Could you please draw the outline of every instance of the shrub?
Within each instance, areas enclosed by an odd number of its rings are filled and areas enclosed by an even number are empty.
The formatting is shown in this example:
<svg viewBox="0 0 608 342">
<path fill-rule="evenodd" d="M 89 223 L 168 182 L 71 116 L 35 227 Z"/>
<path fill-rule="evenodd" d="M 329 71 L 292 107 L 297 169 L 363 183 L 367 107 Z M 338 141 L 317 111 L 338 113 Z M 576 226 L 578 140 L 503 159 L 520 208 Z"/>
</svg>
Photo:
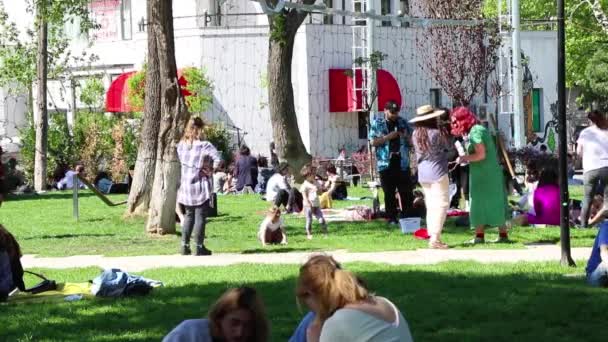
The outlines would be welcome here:
<svg viewBox="0 0 608 342">
<path fill-rule="evenodd" d="M 212 143 L 221 153 L 226 165 L 230 164 L 234 158 L 231 152 L 231 136 L 229 132 L 222 125 L 216 124 L 209 124 L 205 126 L 204 131 L 205 139 Z"/>
<path fill-rule="evenodd" d="M 47 178 L 52 178 L 54 172 L 58 166 L 68 166 L 74 163 L 77 159 L 72 139 L 69 134 L 69 130 L 65 113 L 49 113 L 48 143 L 47 164 Z M 21 153 L 23 161 L 22 162 L 27 179 L 31 181 L 33 179 L 34 169 L 35 147 L 35 128 L 33 122 L 33 116 L 31 113 L 26 115 L 28 124 L 20 131 L 20 135 L 22 146 Z"/>
</svg>

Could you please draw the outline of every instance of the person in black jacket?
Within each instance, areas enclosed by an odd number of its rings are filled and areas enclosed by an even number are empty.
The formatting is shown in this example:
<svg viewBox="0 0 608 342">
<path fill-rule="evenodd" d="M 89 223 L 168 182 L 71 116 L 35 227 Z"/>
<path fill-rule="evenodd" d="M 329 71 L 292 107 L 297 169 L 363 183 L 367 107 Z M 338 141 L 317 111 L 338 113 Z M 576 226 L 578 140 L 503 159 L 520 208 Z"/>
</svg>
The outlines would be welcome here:
<svg viewBox="0 0 608 342">
<path fill-rule="evenodd" d="M 234 175 L 237 179 L 236 190 L 239 192 L 243 191 L 245 187 L 250 187 L 253 193 L 258 181 L 258 170 L 257 159 L 250 155 L 250 150 L 247 146 L 243 145 L 239 150 L 240 155 L 236 163 L 235 168 Z"/>
<path fill-rule="evenodd" d="M 19 245 L 12 234 L 0 224 L 0 302 L 5 301 L 9 294 L 16 288 L 25 291 L 25 285 L 23 281 L 23 276 L 24 272 L 20 260 L 21 256 L 22 256 Z"/>
</svg>

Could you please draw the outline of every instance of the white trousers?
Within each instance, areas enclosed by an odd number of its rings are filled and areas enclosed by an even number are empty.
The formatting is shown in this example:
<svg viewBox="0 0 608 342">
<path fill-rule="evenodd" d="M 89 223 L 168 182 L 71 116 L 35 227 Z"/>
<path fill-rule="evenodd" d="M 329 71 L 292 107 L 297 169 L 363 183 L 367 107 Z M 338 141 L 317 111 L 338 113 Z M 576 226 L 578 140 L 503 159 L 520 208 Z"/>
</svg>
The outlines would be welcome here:
<svg viewBox="0 0 608 342">
<path fill-rule="evenodd" d="M 445 223 L 447 211 L 449 207 L 449 178 L 447 174 L 434 183 L 421 183 L 424 191 L 426 210 L 426 221 L 428 233 L 431 237 L 431 241 L 434 241 L 438 239 Z"/>
</svg>

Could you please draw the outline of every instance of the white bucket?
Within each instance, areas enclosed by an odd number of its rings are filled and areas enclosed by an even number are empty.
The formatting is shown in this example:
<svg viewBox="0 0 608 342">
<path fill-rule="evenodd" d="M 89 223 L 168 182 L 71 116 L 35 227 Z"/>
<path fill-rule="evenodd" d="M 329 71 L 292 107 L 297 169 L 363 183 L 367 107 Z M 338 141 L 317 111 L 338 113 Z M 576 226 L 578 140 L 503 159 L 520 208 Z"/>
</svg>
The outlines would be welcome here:
<svg viewBox="0 0 608 342">
<path fill-rule="evenodd" d="M 407 218 L 403 218 L 399 220 L 400 225 L 402 233 L 405 234 L 411 234 L 420 229 L 421 222 L 421 218 L 419 217 L 409 217 Z"/>
</svg>

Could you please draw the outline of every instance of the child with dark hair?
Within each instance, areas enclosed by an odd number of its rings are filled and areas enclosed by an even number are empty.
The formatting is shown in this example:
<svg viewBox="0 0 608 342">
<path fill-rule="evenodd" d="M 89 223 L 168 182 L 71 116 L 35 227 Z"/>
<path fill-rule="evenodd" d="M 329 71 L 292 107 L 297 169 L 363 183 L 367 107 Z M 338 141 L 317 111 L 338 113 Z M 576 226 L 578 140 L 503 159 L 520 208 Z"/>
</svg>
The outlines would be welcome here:
<svg viewBox="0 0 608 342">
<path fill-rule="evenodd" d="M 214 193 L 220 194 L 224 194 L 224 186 L 228 176 L 225 171 L 225 165 L 224 161 L 220 161 L 214 171 L 213 176 L 213 187 Z"/>
<path fill-rule="evenodd" d="M 320 202 L 318 192 L 319 190 L 315 182 L 316 172 L 316 168 L 309 164 L 306 164 L 301 171 L 301 176 L 306 179 L 301 186 L 300 191 L 303 197 L 303 203 L 306 220 L 306 229 L 307 239 L 312 239 L 312 235 L 311 231 L 313 214 L 318 219 L 320 224 L 321 224 L 323 233 L 327 235 L 327 225 L 320 207 Z"/>
</svg>

